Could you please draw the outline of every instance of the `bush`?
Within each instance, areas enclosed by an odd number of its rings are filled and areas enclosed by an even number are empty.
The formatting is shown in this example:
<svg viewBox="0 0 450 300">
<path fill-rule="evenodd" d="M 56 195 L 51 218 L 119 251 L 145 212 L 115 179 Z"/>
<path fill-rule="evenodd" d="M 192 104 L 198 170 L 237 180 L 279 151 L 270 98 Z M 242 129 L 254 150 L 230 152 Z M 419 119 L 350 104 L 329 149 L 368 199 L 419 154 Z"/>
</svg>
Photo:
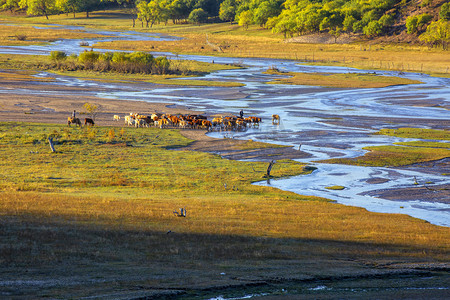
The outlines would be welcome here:
<svg viewBox="0 0 450 300">
<path fill-rule="evenodd" d="M 364 26 L 363 32 L 367 37 L 377 36 L 382 33 L 383 26 L 382 26 L 381 22 L 377 21 L 371 21 L 365 28 Z"/>
<path fill-rule="evenodd" d="M 99 52 L 89 51 L 85 51 L 79 54 L 78 60 L 80 63 L 87 64 L 93 64 L 97 62 L 99 58 L 100 54 Z"/>
<path fill-rule="evenodd" d="M 450 20 L 450 3 L 444 3 L 441 7 L 439 14 L 440 19 L 446 20 Z"/>
<path fill-rule="evenodd" d="M 59 61 L 64 60 L 67 58 L 67 54 L 65 52 L 61 51 L 51 51 L 50 56 L 51 59 L 55 61 Z"/>
<path fill-rule="evenodd" d="M 407 32 L 408 34 L 412 34 L 416 32 L 417 32 L 418 24 L 418 20 L 417 16 L 409 16 L 406 20 L 406 24 Z"/>
<path fill-rule="evenodd" d="M 155 73 L 160 74 L 165 74 L 169 72 L 170 63 L 168 59 L 165 57 L 157 57 L 155 60 L 154 67 Z"/>
<path fill-rule="evenodd" d="M 383 15 L 379 20 L 379 21 L 382 25 L 384 27 L 388 27 L 394 24 L 394 19 L 392 15 Z"/>
<path fill-rule="evenodd" d="M 420 27 L 428 23 L 432 20 L 433 16 L 429 14 L 425 14 L 427 13 L 423 14 L 422 14 L 418 16 L 418 27 Z"/>
<path fill-rule="evenodd" d="M 141 52 L 134 52 L 130 54 L 129 53 L 128 57 L 130 61 L 134 63 L 146 65 L 150 65 L 153 64 L 154 58 L 152 54 Z"/>
</svg>

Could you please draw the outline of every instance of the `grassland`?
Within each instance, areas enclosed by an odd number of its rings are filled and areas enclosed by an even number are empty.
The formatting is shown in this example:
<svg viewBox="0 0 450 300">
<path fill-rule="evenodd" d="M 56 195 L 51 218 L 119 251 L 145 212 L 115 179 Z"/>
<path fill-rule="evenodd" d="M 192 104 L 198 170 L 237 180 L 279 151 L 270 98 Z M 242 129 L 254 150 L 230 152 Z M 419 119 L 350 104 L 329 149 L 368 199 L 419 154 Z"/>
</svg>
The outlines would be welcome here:
<svg viewBox="0 0 450 300">
<path fill-rule="evenodd" d="M 282 72 L 270 70 L 266 73 L 286 76 L 290 76 L 286 78 L 277 79 L 268 83 L 275 84 L 284 84 L 303 85 L 322 86 L 344 88 L 378 88 L 396 85 L 413 84 L 420 84 L 420 81 L 390 76 L 380 76 L 375 74 L 363 73 L 344 73 L 340 74 L 322 73 L 309 73 L 287 72 Z"/>
<path fill-rule="evenodd" d="M 1 178 L 0 207 L 2 218 L 0 250 L 2 269 L 15 275 L 36 278 L 63 278 L 68 272 L 87 281 L 97 278 L 106 280 L 101 284 L 81 284 L 85 289 L 78 290 L 77 285 L 61 289 L 42 286 L 28 292 L 55 297 L 85 296 L 115 289 L 114 282 L 121 282 L 123 290 L 137 284 L 171 288 L 193 284 L 190 280 L 210 286 L 231 283 L 230 279 L 223 281 L 216 278 L 220 272 L 242 275 L 251 269 L 252 276 L 289 276 L 290 269 L 303 261 L 303 271 L 314 276 L 323 276 L 331 266 L 352 272 L 361 269 L 361 264 L 382 264 L 393 259 L 409 263 L 422 262 L 435 263 L 448 260 L 448 228 L 434 226 L 426 222 L 402 215 L 374 214 L 359 208 L 338 205 L 324 199 L 299 195 L 270 188 L 251 185 L 254 181 L 263 180 L 267 163 L 224 160 L 216 155 L 182 150 L 190 141 L 174 130 L 99 127 L 94 129 L 24 123 L 0 123 Z M 302 174 L 304 165 L 293 161 L 278 161 L 270 173 L 276 177 Z M 360 263 L 352 264 L 330 260 L 331 257 L 359 257 Z M 175 217 L 173 211 L 185 206 L 188 212 L 186 218 Z M 47 137 L 53 137 L 57 153 L 52 153 L 47 143 Z M 260 147 L 250 141 L 243 148 Z M 272 263 L 279 267 L 271 270 Z"/>
</svg>

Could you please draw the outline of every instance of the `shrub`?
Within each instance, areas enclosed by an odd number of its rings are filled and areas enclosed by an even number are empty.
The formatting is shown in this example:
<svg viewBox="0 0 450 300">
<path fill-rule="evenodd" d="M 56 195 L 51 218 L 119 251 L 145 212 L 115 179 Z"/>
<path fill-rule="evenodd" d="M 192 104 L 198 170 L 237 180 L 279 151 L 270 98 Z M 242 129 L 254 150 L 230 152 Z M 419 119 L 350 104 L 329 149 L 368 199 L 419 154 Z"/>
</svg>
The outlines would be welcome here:
<svg viewBox="0 0 450 300">
<path fill-rule="evenodd" d="M 418 27 L 420 27 L 428 23 L 432 20 L 433 16 L 429 14 L 425 14 L 427 13 L 423 14 L 422 14 L 418 16 Z"/>
<path fill-rule="evenodd" d="M 123 52 L 114 52 L 112 57 L 111 60 L 111 61 L 115 63 L 119 63 L 126 62 L 128 60 L 127 55 L 127 53 Z"/>
<path fill-rule="evenodd" d="M 365 28 L 364 26 L 363 32 L 365 35 L 369 37 L 374 36 L 381 34 L 383 27 L 380 21 L 371 21 Z"/>
<path fill-rule="evenodd" d="M 417 16 L 409 16 L 406 20 L 406 24 L 407 32 L 408 34 L 412 34 L 416 32 L 418 27 L 418 20 Z"/>
<path fill-rule="evenodd" d="M 88 64 L 90 65 L 95 63 L 98 61 L 100 54 L 100 53 L 92 51 L 85 51 L 81 53 L 80 54 L 78 58 L 79 62 L 85 64 L 85 65 Z"/>
<path fill-rule="evenodd" d="M 450 3 L 444 3 L 441 7 L 439 14 L 440 19 L 446 20 L 450 20 Z"/>
<path fill-rule="evenodd" d="M 113 53 L 111 52 L 106 52 L 102 54 L 101 54 L 99 58 L 99 61 L 104 61 L 111 62 L 113 57 Z"/>
<path fill-rule="evenodd" d="M 168 59 L 165 57 L 157 57 L 155 60 L 154 67 L 155 73 L 160 74 L 165 74 L 169 72 L 170 63 Z"/>
<path fill-rule="evenodd" d="M 65 52 L 61 51 L 51 51 L 50 56 L 51 59 L 55 61 L 59 61 L 64 60 L 67 58 L 67 54 Z"/>
<path fill-rule="evenodd" d="M 386 27 L 390 26 L 394 24 L 394 19 L 392 15 L 383 15 L 379 20 L 379 22 L 383 25 L 381 26 Z"/>
<path fill-rule="evenodd" d="M 149 65 L 153 64 L 154 58 L 152 54 L 141 52 L 134 52 L 130 54 L 129 53 L 128 57 L 131 62 L 144 65 Z"/>
</svg>

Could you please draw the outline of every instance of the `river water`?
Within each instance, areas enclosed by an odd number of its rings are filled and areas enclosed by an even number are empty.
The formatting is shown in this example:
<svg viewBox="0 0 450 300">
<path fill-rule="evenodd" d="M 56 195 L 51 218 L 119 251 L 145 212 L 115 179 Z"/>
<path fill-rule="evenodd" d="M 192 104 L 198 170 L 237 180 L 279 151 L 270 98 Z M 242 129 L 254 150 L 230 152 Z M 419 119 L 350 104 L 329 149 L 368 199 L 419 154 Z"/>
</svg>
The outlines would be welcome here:
<svg viewBox="0 0 450 300">
<path fill-rule="evenodd" d="M 375 71 L 381 75 L 399 76 L 424 82 L 420 84 L 373 89 L 329 89 L 320 87 L 265 84 L 278 76 L 263 74 L 270 66 L 283 71 L 343 73 L 354 72 L 375 72 L 371 70 L 358 70 L 344 67 L 314 66 L 297 61 L 251 58 L 236 58 L 184 55 L 174 55 L 170 53 L 154 53 L 176 59 L 186 59 L 227 64 L 239 64 L 247 67 L 243 69 L 218 71 L 198 79 L 241 82 L 245 86 L 228 88 L 216 87 L 140 87 L 126 88 L 117 83 L 112 84 L 94 83 L 73 78 L 59 76 L 56 84 L 98 87 L 97 97 L 126 100 L 170 103 L 204 111 L 208 114 L 237 114 L 242 108 L 246 115 L 262 116 L 263 121 L 259 127 L 242 132 L 211 132 L 211 136 L 222 138 L 248 139 L 291 146 L 311 154 L 311 158 L 298 160 L 313 165 L 317 168 L 312 174 L 256 183 L 260 185 L 268 185 L 300 194 L 324 197 L 346 205 L 359 206 L 375 212 L 407 214 L 441 226 L 450 226 L 450 193 L 441 192 L 441 196 L 432 200 L 414 199 L 387 200 L 376 196 L 381 191 L 396 188 L 410 188 L 427 185 L 432 187 L 450 184 L 449 170 L 434 173 L 432 168 L 398 168 L 364 167 L 320 163 L 316 160 L 338 157 L 355 157 L 365 154 L 363 147 L 377 145 L 389 145 L 395 142 L 412 140 L 372 134 L 382 128 L 416 127 L 440 129 L 449 129 L 450 112 L 442 107 L 448 107 L 450 96 L 450 78 L 431 77 L 424 74 Z M 81 52 L 80 42 L 86 42 L 91 46 L 102 39 L 85 39 L 81 40 L 61 40 L 44 46 L 0 47 L 0 53 L 41 54 L 46 55 L 55 50 L 64 51 L 68 54 Z M 133 40 L 177 39 L 172 37 L 134 32 L 99 32 L 90 29 L 89 32 L 107 35 L 104 40 L 126 39 Z M 278 114 L 281 118 L 280 126 L 271 124 L 271 114 Z M 336 185 L 345 186 L 343 190 L 329 190 L 325 188 Z M 78 31 L 81 27 L 69 27 Z M 111 90 L 104 93 L 104 87 Z M 22 92 L 28 92 L 25 86 Z"/>
</svg>

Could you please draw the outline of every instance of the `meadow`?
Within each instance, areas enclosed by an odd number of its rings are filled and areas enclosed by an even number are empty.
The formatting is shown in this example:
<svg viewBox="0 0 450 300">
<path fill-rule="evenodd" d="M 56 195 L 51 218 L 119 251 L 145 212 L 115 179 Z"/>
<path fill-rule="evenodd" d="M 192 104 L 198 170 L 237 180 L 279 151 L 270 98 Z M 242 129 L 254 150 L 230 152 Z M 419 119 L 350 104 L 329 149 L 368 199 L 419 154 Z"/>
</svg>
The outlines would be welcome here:
<svg viewBox="0 0 450 300">
<path fill-rule="evenodd" d="M 0 270 L 7 280 L 0 281 L 3 296 L 20 298 L 143 297 L 196 293 L 201 296 L 216 291 L 252 285 L 270 286 L 274 282 L 300 281 L 321 283 L 325 280 L 345 281 L 349 279 L 376 277 L 382 280 L 371 292 L 377 297 L 375 290 L 393 278 L 399 286 L 407 286 L 411 279 L 420 277 L 433 278 L 436 287 L 448 281 L 449 229 L 404 215 L 373 213 L 361 208 L 340 205 L 326 199 L 301 195 L 251 184 L 266 179 L 267 162 L 226 160 L 219 155 L 186 150 L 182 147 L 192 143 L 177 130 L 152 128 L 90 127 L 81 128 L 52 124 L 1 122 L 0 127 Z M 196 25 L 172 25 L 146 29 L 137 27 L 133 30 L 163 32 L 185 37 L 182 42 L 127 42 L 101 43 L 97 46 L 136 51 L 169 51 L 177 53 L 209 54 L 242 57 L 254 56 L 295 59 L 306 62 L 407 71 L 447 73 L 449 58 L 446 52 L 423 47 L 357 44 L 339 45 L 315 45 L 284 43 L 282 37 L 256 27 L 246 30 L 230 24 Z M 8 33 L 7 26 L 1 26 L 2 45 L 38 43 L 69 37 L 62 31 L 50 32 L 31 29 L 28 24 L 52 24 L 80 25 L 109 30 L 131 30 L 131 20 L 119 10 L 114 21 L 100 12 L 91 13 L 92 18 L 52 16 L 48 22 L 42 17 L 1 16 L 3 21 L 19 24 L 21 33 L 26 39 L 20 40 Z M 1 68 L 29 69 L 33 71 L 17 73 L 1 72 L 0 77 L 26 83 L 43 57 L 36 56 L 0 55 Z M 123 80 L 165 82 L 164 77 L 152 78 L 146 76 L 57 71 L 79 77 L 111 81 Z M 303 164 L 290 160 L 278 160 L 270 174 L 275 178 L 297 175 L 307 175 L 312 170 Z M 450 155 L 444 143 L 416 144 L 406 147 L 427 154 L 428 160 Z M 442 139 L 449 132 L 426 132 L 424 137 L 413 131 L 410 137 L 422 139 Z M 207 72 L 219 66 L 213 64 L 196 65 L 192 62 L 182 62 L 189 65 L 186 69 Z M 249 141 L 235 150 L 260 149 L 268 145 Z M 408 152 L 406 163 L 417 162 L 420 155 Z M 207 33 L 209 42 L 221 46 L 222 54 L 205 44 Z M 48 137 L 54 138 L 56 153 L 50 152 Z M 187 208 L 187 217 L 176 217 L 181 208 Z M 416 291 L 423 296 L 430 290 Z M 73 37 L 82 37 L 84 33 L 76 33 Z M 344 187 L 331 186 L 335 191 Z M 382 164 L 395 165 L 390 161 Z"/>
<path fill-rule="evenodd" d="M 216 277 L 221 273 L 262 278 L 274 276 L 292 277 L 291 271 L 302 264 L 302 275 L 319 276 L 364 272 L 367 265 L 382 265 L 392 261 L 435 264 L 448 261 L 448 228 L 440 227 L 403 215 L 371 213 L 361 208 L 342 206 L 321 198 L 300 195 L 271 188 L 252 185 L 255 181 L 265 180 L 267 163 L 230 161 L 217 155 L 183 150 L 191 141 L 181 136 L 178 130 L 150 128 L 72 127 L 61 125 L 22 123 L 0 123 L 1 178 L 0 207 L 1 216 L 0 245 L 2 272 L 14 274 L 13 278 L 65 278 L 68 272 L 83 282 L 70 286 L 29 286 L 20 292 L 12 288 L 6 290 L 13 295 L 32 293 L 41 296 L 70 298 L 104 293 L 115 289 L 118 281 L 125 291 L 137 284 L 169 288 L 212 286 L 243 283 L 232 279 Z M 271 173 L 275 178 L 311 172 L 298 161 L 277 161 Z M 185 219 L 174 215 L 182 206 L 188 211 Z M 248 142 L 242 147 L 248 149 L 261 147 L 260 143 Z M 51 152 L 47 140 L 51 136 L 55 143 L 56 153 Z M 103 279 L 102 283 L 86 283 L 94 278 Z"/>
</svg>

